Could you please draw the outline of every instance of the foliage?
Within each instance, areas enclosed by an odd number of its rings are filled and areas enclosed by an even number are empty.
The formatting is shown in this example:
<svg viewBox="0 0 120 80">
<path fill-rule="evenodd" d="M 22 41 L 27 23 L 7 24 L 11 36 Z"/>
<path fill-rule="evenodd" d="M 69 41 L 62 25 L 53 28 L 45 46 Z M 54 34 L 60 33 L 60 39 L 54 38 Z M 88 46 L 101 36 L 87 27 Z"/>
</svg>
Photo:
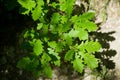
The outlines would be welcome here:
<svg viewBox="0 0 120 80">
<path fill-rule="evenodd" d="M 23 42 L 28 44 L 25 47 L 24 45 L 24 49 L 27 49 L 29 52 L 29 54 L 21 59 L 19 61 L 17 65 L 18 68 L 23 69 L 30 71 L 32 71 L 35 76 L 45 75 L 49 78 L 52 78 L 52 68 L 55 64 L 55 66 L 60 66 L 61 64 L 61 62 L 70 62 L 73 66 L 74 69 L 79 72 L 82 73 L 85 68 L 85 66 L 87 66 L 92 69 L 98 67 L 98 60 L 99 59 L 95 58 L 94 53 L 98 51 L 101 47 L 101 46 L 97 41 L 93 41 L 89 36 L 89 33 L 97 30 L 97 25 L 92 21 L 94 17 L 94 13 L 92 12 L 86 12 L 80 15 L 73 15 L 72 13 L 74 6 L 75 0 L 63 0 L 55 1 L 45 0 L 47 1 L 41 0 L 18 0 L 18 2 L 21 6 L 21 11 L 22 14 L 31 16 L 34 21 L 37 22 L 37 26 L 34 28 L 26 30 L 23 36 L 24 36 L 25 41 Z"/>
</svg>

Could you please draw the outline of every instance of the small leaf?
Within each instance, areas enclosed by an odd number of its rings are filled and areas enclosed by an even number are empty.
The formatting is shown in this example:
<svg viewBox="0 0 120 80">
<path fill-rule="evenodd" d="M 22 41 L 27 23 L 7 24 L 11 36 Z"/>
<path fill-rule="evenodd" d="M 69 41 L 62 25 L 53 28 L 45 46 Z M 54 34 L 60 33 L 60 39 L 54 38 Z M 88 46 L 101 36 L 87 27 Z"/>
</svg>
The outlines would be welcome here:
<svg viewBox="0 0 120 80">
<path fill-rule="evenodd" d="M 67 20 L 66 16 L 62 16 L 61 19 L 61 23 L 63 24 L 67 22 Z"/>
<path fill-rule="evenodd" d="M 86 49 L 86 45 L 82 40 L 82 43 L 81 44 L 77 46 L 77 50 L 78 49 L 83 52 L 86 52 L 85 47 Z"/>
<path fill-rule="evenodd" d="M 89 22 L 89 21 L 82 24 L 84 24 L 83 28 L 84 26 L 89 32 L 94 31 L 98 29 L 97 25 L 93 22 Z"/>
<path fill-rule="evenodd" d="M 43 66 L 43 71 L 46 77 L 51 78 L 52 78 L 52 70 L 50 66 L 46 65 Z"/>
<path fill-rule="evenodd" d="M 39 78 L 42 73 L 41 71 L 37 70 L 33 70 L 32 72 L 36 78 Z"/>
<path fill-rule="evenodd" d="M 84 13 L 79 17 L 82 18 L 86 19 L 91 20 L 95 17 L 95 13 L 93 12 L 86 12 Z"/>
<path fill-rule="evenodd" d="M 74 23 L 75 23 L 79 21 L 79 17 L 77 15 L 73 15 L 75 16 L 72 16 L 70 20 Z"/>
<path fill-rule="evenodd" d="M 60 66 L 60 59 L 59 59 L 55 61 L 54 62 L 55 67 L 56 66 Z"/>
<path fill-rule="evenodd" d="M 70 17 L 71 14 L 73 9 L 73 5 L 75 4 L 75 0 L 66 0 L 66 5 L 65 3 L 66 10 L 65 11 L 67 16 Z"/>
<path fill-rule="evenodd" d="M 75 26 L 85 29 L 87 29 L 89 32 L 94 31 L 98 29 L 97 25 L 93 22 L 89 21 L 85 19 L 80 19 L 80 21 L 75 24 Z"/>
<path fill-rule="evenodd" d="M 60 59 L 60 58 L 57 52 L 55 52 L 52 48 L 48 48 L 49 53 L 48 51 L 48 53 L 54 56 L 58 59 Z"/>
<path fill-rule="evenodd" d="M 43 65 L 49 62 L 51 59 L 49 55 L 45 53 L 43 53 L 42 57 L 41 62 Z"/>
<path fill-rule="evenodd" d="M 37 56 L 41 54 L 43 50 L 43 48 L 41 40 L 37 39 L 39 40 L 37 40 L 34 42 L 33 51 Z"/>
<path fill-rule="evenodd" d="M 56 52 L 62 52 L 63 49 L 65 45 L 65 42 L 63 41 L 59 42 L 58 41 L 56 48 Z"/>
<path fill-rule="evenodd" d="M 66 9 L 66 0 L 60 0 L 60 9 L 61 11 L 65 11 Z"/>
<path fill-rule="evenodd" d="M 44 27 L 42 27 L 43 33 L 43 34 L 47 34 L 48 32 L 48 25 L 44 24 Z"/>
<path fill-rule="evenodd" d="M 25 14 L 28 14 L 36 5 L 35 1 L 31 0 L 18 0 L 18 2 L 23 8 L 27 9 L 27 13 L 26 11 Z"/>
<path fill-rule="evenodd" d="M 70 38 L 69 34 L 65 33 L 64 35 L 63 33 L 63 38 L 64 40 L 65 38 L 66 44 L 71 45 L 72 45 L 72 41 L 73 41 L 71 37 Z"/>
<path fill-rule="evenodd" d="M 69 61 L 73 59 L 74 52 L 75 51 L 71 49 L 71 50 L 68 51 L 65 55 L 65 60 Z"/>
<path fill-rule="evenodd" d="M 31 61 L 29 57 L 24 57 L 18 61 L 17 66 L 18 68 L 23 69 L 27 69 L 28 63 L 29 65 Z"/>
<path fill-rule="evenodd" d="M 25 70 L 31 71 L 35 71 L 33 70 L 37 68 L 39 64 L 39 60 L 35 58 L 34 57 L 32 61 L 31 59 L 31 61 L 26 67 L 27 69 Z"/>
<path fill-rule="evenodd" d="M 95 42 L 92 41 L 88 42 L 86 44 L 86 49 L 88 53 L 94 53 L 95 51 L 99 51 L 101 47 L 100 43 L 99 42 Z"/>
<path fill-rule="evenodd" d="M 38 23 L 37 28 L 37 30 L 39 30 L 43 27 L 43 23 Z"/>
<path fill-rule="evenodd" d="M 44 4 L 44 0 L 36 0 L 36 1 L 39 6 L 43 6 Z"/>
<path fill-rule="evenodd" d="M 58 44 L 54 41 L 50 41 L 52 42 L 48 42 L 48 46 L 52 47 L 50 48 L 55 48 L 57 45 Z"/>
<path fill-rule="evenodd" d="M 54 24 L 58 23 L 60 19 L 61 15 L 58 13 L 53 13 L 52 17 L 51 18 L 51 23 Z"/>
<path fill-rule="evenodd" d="M 94 55 L 89 55 L 91 54 L 87 53 L 84 55 L 84 61 L 88 66 L 89 68 L 93 69 L 97 67 L 98 67 L 98 62 L 97 57 L 96 59 Z"/>
<path fill-rule="evenodd" d="M 56 8 L 58 4 L 56 2 L 52 2 L 51 6 L 54 8 Z"/>
<path fill-rule="evenodd" d="M 40 17 L 42 12 L 42 8 L 39 6 L 38 6 L 33 9 L 35 10 L 32 10 L 32 17 L 34 21 L 38 20 Z"/>
<path fill-rule="evenodd" d="M 78 35 L 80 40 L 87 40 L 88 38 L 88 32 L 81 28 L 79 30 L 79 35 Z"/>
<path fill-rule="evenodd" d="M 69 36 L 72 37 L 78 37 L 79 33 L 79 31 L 75 30 L 72 29 L 69 33 Z"/>
<path fill-rule="evenodd" d="M 81 59 L 78 58 L 74 60 L 73 63 L 73 68 L 77 71 L 81 73 L 83 72 L 84 66 Z"/>
<path fill-rule="evenodd" d="M 48 49 L 49 52 L 47 53 L 51 54 L 52 60 L 53 62 L 51 63 L 54 63 L 54 65 L 59 66 L 60 66 L 60 57 L 57 52 L 56 53 L 53 49 L 49 48 Z"/>
</svg>

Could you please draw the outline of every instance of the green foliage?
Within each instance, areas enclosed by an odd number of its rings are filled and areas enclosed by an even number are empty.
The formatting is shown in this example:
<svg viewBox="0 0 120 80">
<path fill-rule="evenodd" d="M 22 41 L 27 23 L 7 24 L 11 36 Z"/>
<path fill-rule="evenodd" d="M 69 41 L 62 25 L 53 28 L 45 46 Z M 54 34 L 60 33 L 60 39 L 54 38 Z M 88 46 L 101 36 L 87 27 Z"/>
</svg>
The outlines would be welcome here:
<svg viewBox="0 0 120 80">
<path fill-rule="evenodd" d="M 30 58 L 29 57 L 25 57 L 23 58 L 18 62 L 17 67 L 22 69 L 26 69 L 28 64 L 31 62 Z"/>
<path fill-rule="evenodd" d="M 81 59 L 78 58 L 74 60 L 73 63 L 73 68 L 79 72 L 82 73 L 84 68 L 84 66 Z"/>
<path fill-rule="evenodd" d="M 42 42 L 40 40 L 36 40 L 33 45 L 33 51 L 37 56 L 41 54 L 43 50 Z"/>
<path fill-rule="evenodd" d="M 69 61 L 73 59 L 74 54 L 74 50 L 72 49 L 68 51 L 65 56 L 65 60 Z"/>
<path fill-rule="evenodd" d="M 98 67 L 98 60 L 99 59 L 95 58 L 94 53 L 100 50 L 101 46 L 97 41 L 93 41 L 89 36 L 89 33 L 97 30 L 97 25 L 92 21 L 94 17 L 94 13 L 88 12 L 86 12 L 80 15 L 72 15 L 72 13 L 74 6 L 75 0 L 59 0 L 58 2 L 47 0 L 47 3 L 42 0 L 18 0 L 19 4 L 24 8 L 27 9 L 21 14 L 26 14 L 31 16 L 33 20 L 38 22 L 36 27 L 33 29 L 26 30 L 25 34 L 23 35 L 25 40 L 29 45 L 26 46 L 29 46 L 31 50 L 28 50 L 29 53 L 28 56 L 24 57 L 18 61 L 17 67 L 21 69 L 25 69 L 33 72 L 34 75 L 38 76 L 42 75 L 46 75 L 46 77 L 52 78 L 52 69 L 51 65 L 54 66 L 61 66 L 61 62 L 70 62 L 75 70 L 81 73 L 84 71 L 85 67 L 86 66 L 92 69 Z"/>
</svg>

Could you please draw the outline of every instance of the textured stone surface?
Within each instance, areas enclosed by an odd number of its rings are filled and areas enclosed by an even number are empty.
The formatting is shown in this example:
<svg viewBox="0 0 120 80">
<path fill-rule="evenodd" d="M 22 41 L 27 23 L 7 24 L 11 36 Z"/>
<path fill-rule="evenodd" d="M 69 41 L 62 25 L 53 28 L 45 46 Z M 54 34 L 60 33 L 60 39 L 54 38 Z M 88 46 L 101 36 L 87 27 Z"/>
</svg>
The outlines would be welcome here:
<svg viewBox="0 0 120 80">
<path fill-rule="evenodd" d="M 106 6 L 106 12 L 107 16 L 106 14 L 107 17 L 105 22 L 100 26 L 101 28 L 101 30 L 99 31 L 104 32 L 108 32 L 115 31 L 115 33 L 111 35 L 115 37 L 115 40 L 111 42 L 109 42 L 110 44 L 110 49 L 116 50 L 117 54 L 113 57 L 111 58 L 115 63 L 115 72 L 116 78 L 113 79 L 116 80 L 120 80 L 120 4 L 119 0 L 109 0 L 109 2 Z M 97 16 L 97 22 L 101 22 L 100 19 L 101 21 L 100 16 L 101 14 Z M 99 4 L 98 7 L 102 7 L 100 6 L 99 5 L 103 3 L 99 0 L 95 0 L 100 2 L 99 3 Z"/>
</svg>

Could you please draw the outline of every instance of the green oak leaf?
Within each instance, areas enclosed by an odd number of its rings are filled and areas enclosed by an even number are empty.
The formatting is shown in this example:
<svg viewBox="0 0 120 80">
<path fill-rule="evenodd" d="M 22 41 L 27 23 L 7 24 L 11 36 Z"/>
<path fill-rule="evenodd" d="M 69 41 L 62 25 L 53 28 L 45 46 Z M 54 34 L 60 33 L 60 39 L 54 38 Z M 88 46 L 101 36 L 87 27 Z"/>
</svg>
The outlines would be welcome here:
<svg viewBox="0 0 120 80">
<path fill-rule="evenodd" d="M 41 62 L 43 65 L 49 62 L 50 60 L 51 62 L 51 58 L 48 54 L 44 53 L 43 53 L 42 57 Z"/>
<path fill-rule="evenodd" d="M 26 66 L 28 71 L 35 71 L 33 70 L 37 68 L 39 64 L 39 60 L 35 58 L 33 58 L 30 63 Z"/>
<path fill-rule="evenodd" d="M 55 52 L 52 48 L 48 48 L 49 53 L 48 51 L 48 53 L 54 56 L 58 59 L 60 59 L 60 58 L 57 52 Z"/>
<path fill-rule="evenodd" d="M 68 17 L 69 18 L 73 10 L 73 5 L 75 4 L 75 0 L 66 0 L 66 5 L 65 3 L 66 11 L 65 9 L 66 14 Z"/>
<path fill-rule="evenodd" d="M 27 9 L 28 10 L 24 10 L 26 11 L 22 13 L 24 14 L 28 14 L 36 5 L 35 1 L 33 0 L 17 0 L 18 2 L 23 8 Z"/>
<path fill-rule="evenodd" d="M 89 68 L 93 69 L 97 67 L 98 67 L 98 60 L 99 59 L 95 58 L 95 56 L 88 53 L 87 52 L 84 56 L 84 61 L 88 66 Z"/>
<path fill-rule="evenodd" d="M 38 39 L 37 41 L 36 39 L 33 45 L 33 52 L 36 54 L 34 55 L 38 55 L 37 56 L 41 54 L 43 50 L 43 46 L 41 40 Z"/>
<path fill-rule="evenodd" d="M 34 21 L 38 20 L 40 18 L 42 11 L 42 10 L 41 6 L 38 6 L 33 9 L 35 10 L 32 10 L 32 17 Z"/>
<path fill-rule="evenodd" d="M 93 12 L 87 12 L 83 13 L 81 16 L 80 14 L 80 18 L 84 19 L 91 20 L 95 17 L 95 13 Z"/>
<path fill-rule="evenodd" d="M 48 46 L 52 47 L 50 48 L 55 48 L 57 45 L 56 41 L 50 41 L 52 42 L 48 42 Z"/>
<path fill-rule="evenodd" d="M 82 73 L 84 68 L 84 64 L 81 62 L 84 62 L 80 59 L 78 58 L 74 60 L 73 63 L 73 68 L 77 71 L 81 73 Z"/>
<path fill-rule="evenodd" d="M 18 68 L 22 69 L 26 69 L 29 63 L 30 65 L 31 61 L 29 57 L 24 57 L 18 61 L 17 66 Z"/>
<path fill-rule="evenodd" d="M 79 19 L 79 21 L 75 23 L 74 27 L 75 25 L 75 28 L 80 28 L 89 30 L 87 31 L 89 32 L 96 31 L 98 29 L 97 25 L 93 22 L 85 19 Z"/>
<path fill-rule="evenodd" d="M 60 59 L 59 59 L 55 61 L 54 62 L 55 67 L 56 66 L 60 66 Z"/>
<path fill-rule="evenodd" d="M 67 50 L 69 51 L 65 54 L 65 58 L 64 59 L 68 61 L 72 60 L 74 55 L 74 50 L 72 48 L 71 50 Z"/>
<path fill-rule="evenodd" d="M 81 28 L 79 30 L 79 36 L 78 34 L 79 40 L 87 40 L 88 38 L 88 32 L 85 30 Z"/>
<path fill-rule="evenodd" d="M 51 18 L 51 23 L 54 24 L 59 23 L 61 15 L 58 13 L 53 13 L 52 17 Z"/>
<path fill-rule="evenodd" d="M 62 38 L 63 36 L 63 38 L 66 42 L 67 43 L 65 44 L 72 45 L 73 39 L 69 36 L 70 35 L 66 33 L 64 34 L 63 34 Z"/>
<path fill-rule="evenodd" d="M 78 37 L 79 33 L 79 31 L 75 30 L 72 29 L 69 33 L 69 36 L 72 37 Z"/>
<path fill-rule="evenodd" d="M 43 27 L 43 23 L 38 23 L 37 26 L 37 30 L 39 30 Z"/>
<path fill-rule="evenodd" d="M 50 66 L 48 65 L 44 65 L 43 68 L 43 73 L 44 73 L 46 77 L 51 78 L 52 78 L 52 70 Z"/>
<path fill-rule="evenodd" d="M 91 42 L 86 42 L 86 49 L 88 53 L 95 53 L 95 52 L 100 50 L 101 46 L 99 42 L 89 41 Z"/>
<path fill-rule="evenodd" d="M 60 58 L 59 54 L 52 49 L 53 48 L 48 48 L 48 53 L 54 57 L 56 58 L 52 58 L 53 60 L 53 61 L 52 64 L 53 62 L 56 66 L 60 66 Z M 55 60 L 54 61 L 54 59 L 55 59 Z"/>
</svg>

